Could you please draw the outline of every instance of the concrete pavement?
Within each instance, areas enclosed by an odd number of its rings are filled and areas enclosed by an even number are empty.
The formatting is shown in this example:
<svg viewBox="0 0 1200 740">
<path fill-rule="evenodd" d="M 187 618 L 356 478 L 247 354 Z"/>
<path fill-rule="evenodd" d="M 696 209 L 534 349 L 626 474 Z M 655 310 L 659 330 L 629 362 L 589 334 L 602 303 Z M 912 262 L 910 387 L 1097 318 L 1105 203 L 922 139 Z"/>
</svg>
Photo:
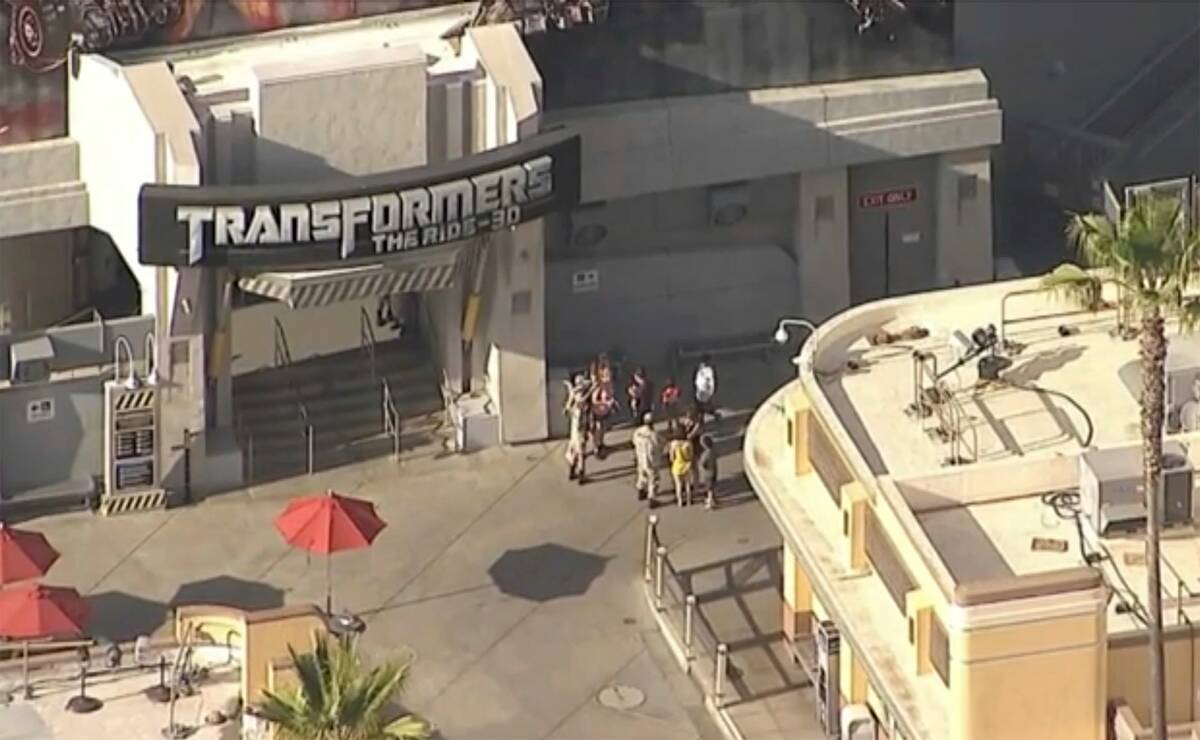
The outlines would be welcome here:
<svg viewBox="0 0 1200 740">
<path fill-rule="evenodd" d="M 48 518 L 26 524 L 45 533 L 63 554 L 48 581 L 74 586 L 94 599 L 93 633 L 122 639 L 153 630 L 179 595 L 248 607 L 324 601 L 325 561 L 286 548 L 271 522 L 291 497 L 328 488 L 374 501 L 388 526 L 370 549 L 334 556 L 334 607 L 362 614 L 369 625 L 363 640 L 374 655 L 410 650 L 416 660 L 406 703 L 435 722 L 445 738 L 492 740 L 623 738 L 718 738 L 703 709 L 700 697 L 672 665 L 640 594 L 640 562 L 645 510 L 635 499 L 630 480 L 632 453 L 621 450 L 588 471 L 595 481 L 583 486 L 567 483 L 560 444 L 540 444 L 460 456 L 426 455 L 399 465 L 386 460 L 364 462 L 338 470 L 218 496 L 176 511 L 107 519 L 81 514 Z M 684 533 L 694 518 L 760 532 L 766 514 L 742 491 L 741 504 L 717 511 L 660 509 L 664 524 L 678 520 Z M 646 699 L 640 706 L 618 711 L 599 704 L 597 694 L 614 683 L 638 688 Z M 494 575 L 505 554 L 520 556 L 521 572 L 501 590 Z M 734 477 L 735 443 L 726 445 L 727 476 Z"/>
</svg>

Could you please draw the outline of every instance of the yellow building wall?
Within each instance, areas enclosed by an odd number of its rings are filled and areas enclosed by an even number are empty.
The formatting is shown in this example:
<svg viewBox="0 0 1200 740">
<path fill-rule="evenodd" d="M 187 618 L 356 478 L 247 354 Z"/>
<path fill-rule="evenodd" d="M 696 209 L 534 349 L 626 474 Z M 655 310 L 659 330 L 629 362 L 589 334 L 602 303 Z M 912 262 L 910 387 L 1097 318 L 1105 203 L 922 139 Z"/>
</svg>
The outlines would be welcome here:
<svg viewBox="0 0 1200 740">
<path fill-rule="evenodd" d="M 1168 724 L 1191 722 L 1200 717 L 1200 665 L 1200 634 L 1191 635 L 1187 629 L 1167 628 L 1165 636 L 1164 649 L 1167 695 L 1166 699 Z M 1134 636 L 1115 637 L 1108 651 L 1107 698 L 1113 701 L 1122 701 L 1128 704 L 1143 725 L 1148 726 L 1150 721 L 1149 699 L 1149 660 L 1148 637 L 1144 633 Z"/>
<path fill-rule="evenodd" d="M 1104 740 L 1105 734 L 1107 647 L 1103 614 L 1029 622 L 1018 626 L 951 633 L 950 692 L 951 737 L 955 740 L 983 738 L 990 740 Z"/>
<path fill-rule="evenodd" d="M 326 632 L 325 620 L 315 613 L 298 615 L 247 625 L 248 634 L 245 663 L 243 671 L 243 689 L 245 700 L 251 704 L 261 701 L 263 689 L 268 686 L 269 665 L 274 661 L 289 658 L 289 645 L 299 652 L 310 651 L 315 643 L 315 637 Z"/>
<path fill-rule="evenodd" d="M 954 633 L 949 615 L 952 605 L 898 518 L 884 499 L 866 490 L 865 497 L 880 526 L 917 587 L 909 594 L 912 601 L 932 610 L 949 632 L 951 664 L 947 702 L 952 740 L 1062 740 L 1104 740 L 1107 701 L 1110 694 L 1106 631 L 1103 612 L 1071 618 L 1033 621 L 1013 627 Z M 867 701 L 877 713 L 882 709 L 875 687 L 868 686 L 865 671 L 844 640 L 841 671 L 842 692 L 848 701 Z M 795 432 L 802 427 L 802 416 L 811 411 L 810 401 L 801 391 L 786 398 L 786 414 L 793 422 L 792 445 L 797 475 L 813 470 L 805 458 L 809 440 Z M 913 648 L 911 664 L 904 666 L 913 676 L 932 672 L 926 655 Z M 852 543 L 864 523 L 860 516 L 844 518 L 852 528 L 844 544 L 848 564 L 852 563 Z M 810 600 L 814 620 L 828 619 L 826 608 L 814 594 Z M 792 586 L 807 574 L 790 577 Z M 858 483 L 843 488 L 843 496 Z M 831 438 L 833 449 L 841 450 Z"/>
</svg>

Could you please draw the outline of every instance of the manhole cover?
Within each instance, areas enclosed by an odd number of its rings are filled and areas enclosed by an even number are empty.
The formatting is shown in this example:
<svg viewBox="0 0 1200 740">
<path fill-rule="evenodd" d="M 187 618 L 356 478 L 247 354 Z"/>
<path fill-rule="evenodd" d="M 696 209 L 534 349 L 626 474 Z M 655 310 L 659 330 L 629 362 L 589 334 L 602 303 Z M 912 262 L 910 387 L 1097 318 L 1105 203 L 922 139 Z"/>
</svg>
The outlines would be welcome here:
<svg viewBox="0 0 1200 740">
<path fill-rule="evenodd" d="M 613 685 L 603 689 L 597 696 L 598 702 L 603 706 L 617 710 L 631 710 L 642 705 L 645 700 L 645 694 L 639 689 L 626 685 Z"/>
</svg>

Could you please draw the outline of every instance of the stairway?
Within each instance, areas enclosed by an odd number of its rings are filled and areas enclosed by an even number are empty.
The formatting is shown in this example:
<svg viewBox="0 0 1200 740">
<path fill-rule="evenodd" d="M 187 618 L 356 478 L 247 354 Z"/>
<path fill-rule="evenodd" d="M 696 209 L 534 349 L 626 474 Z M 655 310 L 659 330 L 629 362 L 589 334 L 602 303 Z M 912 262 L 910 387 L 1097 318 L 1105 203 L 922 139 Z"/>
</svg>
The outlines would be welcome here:
<svg viewBox="0 0 1200 740">
<path fill-rule="evenodd" d="M 267 369 L 234 378 L 234 406 L 239 428 L 239 440 L 246 457 L 246 477 L 249 482 L 262 482 L 307 473 L 307 443 L 297 397 L 303 401 L 314 436 L 314 470 L 323 470 L 392 452 L 392 439 L 383 433 L 382 392 L 380 379 L 386 379 L 399 412 L 402 451 L 431 441 L 443 417 L 437 372 L 426 349 L 415 342 L 389 341 L 376 346 L 377 379 L 372 381 L 370 361 L 365 353 L 358 349 L 296 362 L 289 368 Z"/>
</svg>

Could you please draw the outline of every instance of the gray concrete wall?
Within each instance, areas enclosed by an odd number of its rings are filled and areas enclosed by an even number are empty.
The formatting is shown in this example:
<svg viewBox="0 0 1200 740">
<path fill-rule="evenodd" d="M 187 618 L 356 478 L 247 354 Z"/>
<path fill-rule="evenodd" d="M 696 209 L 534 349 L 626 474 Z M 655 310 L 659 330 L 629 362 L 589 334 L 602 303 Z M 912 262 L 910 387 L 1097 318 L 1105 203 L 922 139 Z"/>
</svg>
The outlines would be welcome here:
<svg viewBox="0 0 1200 740">
<path fill-rule="evenodd" d="M 338 173 L 364 175 L 421 165 L 426 163 L 426 57 L 418 47 L 404 47 L 322 56 L 304 64 L 273 64 L 256 67 L 252 73 L 259 83 L 251 87 L 250 96 L 259 135 L 255 148 L 258 183 L 288 182 Z"/>
<path fill-rule="evenodd" d="M 685 251 L 647 249 L 644 254 L 609 258 L 566 257 L 547 264 L 546 286 L 548 363 L 553 366 L 576 361 L 602 351 L 619 350 L 633 363 L 661 366 L 667 362 L 673 342 L 756 333 L 768 336 L 778 317 L 795 313 L 799 302 L 794 263 L 784 248 L 774 245 L 747 245 L 730 242 L 723 248 Z M 574 293 L 571 275 L 580 270 L 598 270 L 600 287 L 594 292 Z"/>
<path fill-rule="evenodd" d="M 70 139 L 63 138 L 24 144 L 0 146 L 0 238 L 80 227 L 88 224 L 88 197 L 80 177 L 78 144 Z"/>
<path fill-rule="evenodd" d="M 754 179 L 745 184 L 747 215 L 741 222 L 725 227 L 710 223 L 710 189 L 701 187 L 653 193 L 636 197 L 616 199 L 578 209 L 570 217 L 570 233 L 559 237 L 568 239 L 586 224 L 601 225 L 607 232 L 605 239 L 593 248 L 574 243 L 560 243 L 555 246 L 556 253 L 578 255 L 582 251 L 593 250 L 604 256 L 639 254 L 655 249 L 680 249 L 748 243 L 790 244 L 797 186 L 795 175 Z"/>
<path fill-rule="evenodd" d="M 103 377 L 98 374 L 89 377 L 8 388 L 0 391 L 0 496 L 6 498 L 21 491 L 103 473 Z M 51 421 L 27 421 L 27 403 L 41 399 L 54 399 L 55 415 Z"/>
<path fill-rule="evenodd" d="M 636 195 L 917 156 L 994 145 L 1001 140 L 1001 113 L 996 101 L 989 96 L 987 79 L 977 70 L 959 72 L 680 98 L 669 98 L 558 111 L 546 115 L 547 124 L 566 124 L 582 133 L 583 202 L 632 197 Z"/>
<path fill-rule="evenodd" d="M 119 337 L 125 337 L 130 343 L 135 361 L 141 363 L 144 358 L 145 335 L 154 329 L 154 316 L 146 315 L 98 323 L 75 325 L 19 334 L 0 336 L 0 380 L 10 379 L 10 348 L 13 344 L 40 336 L 49 336 L 56 355 L 52 370 L 59 371 L 109 364 L 114 356 L 114 346 Z M 145 368 L 139 365 L 139 373 Z"/>
<path fill-rule="evenodd" d="M 841 167 L 803 173 L 799 179 L 799 191 L 793 218 L 791 244 L 797 258 L 798 284 L 805 287 L 800 293 L 801 315 L 812 321 L 820 321 L 839 312 L 849 305 L 851 300 L 848 204 L 847 194 L 848 182 L 848 168 Z"/>
</svg>

